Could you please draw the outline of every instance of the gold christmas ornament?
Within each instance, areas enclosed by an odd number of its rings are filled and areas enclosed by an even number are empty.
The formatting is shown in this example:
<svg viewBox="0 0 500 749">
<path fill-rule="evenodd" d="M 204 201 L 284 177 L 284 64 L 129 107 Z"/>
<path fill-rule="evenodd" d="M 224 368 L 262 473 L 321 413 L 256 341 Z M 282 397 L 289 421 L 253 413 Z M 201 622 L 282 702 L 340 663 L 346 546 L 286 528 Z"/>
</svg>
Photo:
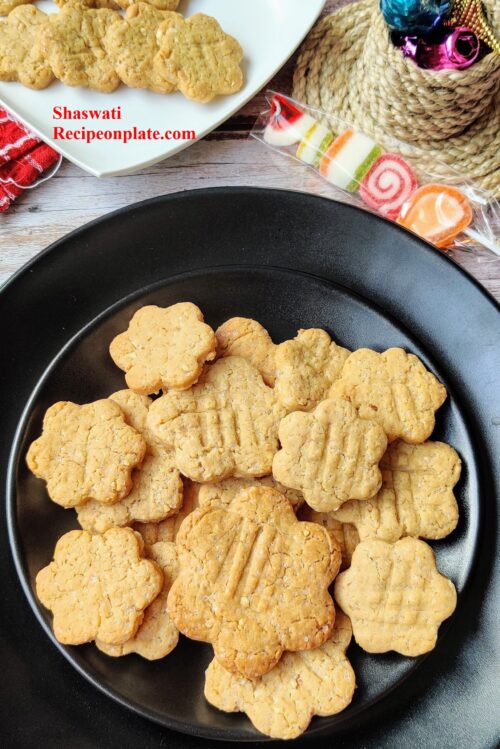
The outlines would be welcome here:
<svg viewBox="0 0 500 749">
<path fill-rule="evenodd" d="M 446 26 L 465 27 L 471 30 L 497 54 L 500 54 L 500 43 L 487 19 L 486 15 L 483 8 L 482 0 L 454 0 L 450 15 L 446 22 Z"/>
</svg>

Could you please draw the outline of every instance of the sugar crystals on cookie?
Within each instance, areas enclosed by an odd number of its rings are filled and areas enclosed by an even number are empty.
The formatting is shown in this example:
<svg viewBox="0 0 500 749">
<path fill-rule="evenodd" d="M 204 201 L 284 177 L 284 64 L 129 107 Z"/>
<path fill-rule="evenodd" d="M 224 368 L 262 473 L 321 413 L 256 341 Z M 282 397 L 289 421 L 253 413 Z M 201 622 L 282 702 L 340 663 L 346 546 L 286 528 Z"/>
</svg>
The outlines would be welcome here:
<svg viewBox="0 0 500 749">
<path fill-rule="evenodd" d="M 186 518 L 177 537 L 179 553 L 180 573 L 173 585 L 168 600 L 169 613 L 181 632 L 194 639 L 212 643 L 217 659 L 226 669 L 249 678 L 255 678 L 271 670 L 285 651 L 307 650 L 322 645 L 331 635 L 335 614 L 328 588 L 337 573 L 340 563 L 340 551 L 332 542 L 326 531 L 317 524 L 299 522 L 288 500 L 270 487 L 249 488 L 238 494 L 229 508 L 200 508 Z"/>
<path fill-rule="evenodd" d="M 128 528 L 113 528 L 102 534 L 92 534 L 86 531 L 71 531 L 60 538 L 55 547 L 53 561 L 39 572 L 36 578 L 36 589 L 38 597 L 44 606 L 52 611 L 54 635 L 62 644 L 82 644 L 98 638 L 107 644 L 121 644 L 134 636 L 143 619 L 144 611 L 158 595 L 163 585 L 163 574 L 155 562 L 143 558 L 143 545 L 139 535 Z"/>
<path fill-rule="evenodd" d="M 103 532 L 109 528 L 129 525 L 135 522 L 159 522 L 178 512 L 182 502 L 183 486 L 180 474 L 174 464 L 173 453 L 159 445 L 146 427 L 147 416 L 151 401 L 149 397 L 139 395 L 128 389 L 110 395 L 110 399 L 119 405 L 128 424 L 144 437 L 146 444 L 146 452 L 143 462 L 134 471 L 132 475 L 133 485 L 128 495 L 122 500 L 111 505 L 106 505 L 94 500 L 90 500 L 77 508 L 78 519 L 81 526 L 87 530 Z"/>
<path fill-rule="evenodd" d="M 359 418 L 353 406 L 347 401 L 332 398 L 323 401 L 311 412 L 307 413 L 299 411 L 291 413 L 282 420 L 279 430 L 280 448 L 273 460 L 273 477 L 284 485 L 301 491 L 310 507 L 321 512 L 327 512 L 338 508 L 350 498 L 367 499 L 375 494 L 381 486 L 382 478 L 378 465 L 387 447 L 386 434 L 377 422 Z"/>
<path fill-rule="evenodd" d="M 69 402 L 58 402 L 49 408 L 44 417 L 42 435 L 30 445 L 26 458 L 28 467 L 37 477 L 46 480 L 48 494 L 53 501 L 65 507 L 75 507 L 91 500 L 106 504 L 114 504 L 128 495 L 132 487 L 131 471 L 142 463 L 147 447 L 144 438 L 132 427 L 126 423 L 124 415 L 118 404 L 109 399 L 102 399 L 89 404 L 79 405 Z"/>
<path fill-rule="evenodd" d="M 455 611 L 457 597 L 455 587 L 451 581 L 437 571 L 433 550 L 424 542 L 407 536 L 393 544 L 376 539 L 369 539 L 360 543 L 355 549 L 350 568 L 338 576 L 335 582 L 335 599 L 351 620 L 356 641 L 365 650 L 371 653 L 381 653 L 393 650 L 405 656 L 419 656 L 435 648 L 439 625 Z"/>
<path fill-rule="evenodd" d="M 383 427 L 390 443 L 399 438 L 411 444 L 418 444 L 429 438 L 435 426 L 435 412 L 446 400 L 446 389 L 415 355 L 409 354 L 400 348 L 391 348 L 381 354 L 369 349 L 360 349 L 351 354 L 345 363 L 340 377 L 331 388 L 330 395 L 347 398 L 357 410 L 362 418 L 375 420 Z"/>
<path fill-rule="evenodd" d="M 265 385 L 259 372 L 247 361 L 239 357 L 229 357 L 218 360 L 205 369 L 198 383 L 189 389 L 181 392 L 171 390 L 153 403 L 148 414 L 148 426 L 156 437 L 168 448 L 175 450 L 175 464 L 184 475 L 197 482 L 215 481 L 233 476 L 240 477 L 262 476 L 271 473 L 272 461 L 278 447 L 278 426 L 285 411 L 278 402 L 272 389 Z"/>
<path fill-rule="evenodd" d="M 338 610 L 336 616 L 335 625 L 330 639 L 317 649 L 297 653 L 286 652 L 274 669 L 256 680 L 245 679 L 228 671 L 214 658 L 206 671 L 205 684 L 205 698 L 214 706 L 226 712 L 245 712 L 257 729 L 271 738 L 284 739 L 294 739 L 306 730 L 313 715 L 330 716 L 339 713 L 350 704 L 355 691 L 355 675 L 345 653 L 352 636 L 352 628 L 347 616 Z"/>
<path fill-rule="evenodd" d="M 164 308 L 153 305 L 142 307 L 133 316 L 126 331 L 115 337 L 110 345 L 110 354 L 117 366 L 126 372 L 125 378 L 129 388 L 140 394 L 152 394 L 164 389 L 184 390 L 190 388 L 199 379 L 205 362 L 213 360 L 216 354 L 216 339 L 213 330 L 205 323 L 201 310 L 189 301 Z"/>
</svg>

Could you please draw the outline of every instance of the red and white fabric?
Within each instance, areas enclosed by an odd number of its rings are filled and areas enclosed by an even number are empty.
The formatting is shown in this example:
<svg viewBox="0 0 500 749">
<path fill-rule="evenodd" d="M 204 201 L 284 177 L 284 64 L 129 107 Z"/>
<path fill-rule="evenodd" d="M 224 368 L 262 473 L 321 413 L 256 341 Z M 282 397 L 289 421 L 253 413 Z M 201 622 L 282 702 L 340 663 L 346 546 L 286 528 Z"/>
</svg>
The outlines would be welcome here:
<svg viewBox="0 0 500 749">
<path fill-rule="evenodd" d="M 0 212 L 5 212 L 16 199 L 28 188 L 44 176 L 44 174 L 60 160 L 60 155 L 37 136 L 16 120 L 5 110 L 0 107 Z"/>
</svg>

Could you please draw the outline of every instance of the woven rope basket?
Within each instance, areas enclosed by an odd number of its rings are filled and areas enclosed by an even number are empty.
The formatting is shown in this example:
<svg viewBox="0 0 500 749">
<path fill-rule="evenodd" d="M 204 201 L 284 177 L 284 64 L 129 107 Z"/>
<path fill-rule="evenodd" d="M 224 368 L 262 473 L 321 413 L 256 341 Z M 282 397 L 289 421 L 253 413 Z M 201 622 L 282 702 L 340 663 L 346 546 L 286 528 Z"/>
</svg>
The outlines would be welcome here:
<svg viewBox="0 0 500 749">
<path fill-rule="evenodd" d="M 344 7 L 322 19 L 313 30 L 301 49 L 294 77 L 294 95 L 297 99 L 351 123 L 371 136 L 389 150 L 396 150 L 412 161 L 418 171 L 432 175 L 432 179 L 459 184 L 461 175 L 473 180 L 496 197 L 500 197 L 500 55 L 490 54 L 464 71 L 429 71 L 420 68 L 393 46 L 377 0 L 362 0 Z M 500 0 L 485 0 L 490 21 L 499 37 L 500 30 Z M 393 138 L 405 142 L 395 145 Z"/>
</svg>

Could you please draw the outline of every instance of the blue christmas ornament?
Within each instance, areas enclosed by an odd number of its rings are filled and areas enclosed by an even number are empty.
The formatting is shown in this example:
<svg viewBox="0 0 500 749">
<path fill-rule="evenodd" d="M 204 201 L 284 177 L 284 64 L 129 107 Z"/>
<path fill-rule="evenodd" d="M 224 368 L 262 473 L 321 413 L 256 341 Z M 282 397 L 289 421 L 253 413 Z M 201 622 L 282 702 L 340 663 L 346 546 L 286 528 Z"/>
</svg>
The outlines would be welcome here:
<svg viewBox="0 0 500 749">
<path fill-rule="evenodd" d="M 444 18 L 450 9 L 451 0 L 380 0 L 380 6 L 382 14 L 387 24 L 391 29 L 406 35 L 424 37 L 440 26 Z"/>
</svg>

